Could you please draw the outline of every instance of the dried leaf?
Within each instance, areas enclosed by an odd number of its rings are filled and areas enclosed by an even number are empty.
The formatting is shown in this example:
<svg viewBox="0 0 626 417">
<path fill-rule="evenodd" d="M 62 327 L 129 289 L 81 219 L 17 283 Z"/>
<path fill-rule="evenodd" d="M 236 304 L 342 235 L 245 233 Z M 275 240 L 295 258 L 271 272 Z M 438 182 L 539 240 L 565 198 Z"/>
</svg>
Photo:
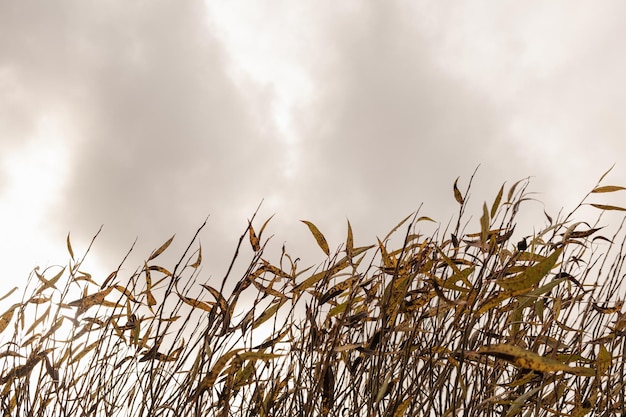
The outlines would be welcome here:
<svg viewBox="0 0 626 417">
<path fill-rule="evenodd" d="M 595 207 L 602 210 L 613 211 L 626 211 L 626 208 L 610 205 L 597 204 L 591 203 L 591 206 Z"/>
<path fill-rule="evenodd" d="M 351 226 L 349 220 L 348 221 L 348 227 L 346 243 L 346 253 L 347 257 L 351 260 L 353 257 L 354 242 L 353 238 L 353 234 Z"/>
<path fill-rule="evenodd" d="M 70 255 L 73 261 L 74 259 L 74 255 L 70 240 L 70 233 L 68 233 L 66 241 L 67 245 L 67 248 Z"/>
<path fill-rule="evenodd" d="M 212 307 L 213 303 L 209 303 L 205 302 L 195 299 L 186 297 L 180 294 L 178 294 L 180 299 L 187 304 L 193 307 L 194 308 L 199 308 L 205 311 L 210 312 L 212 311 Z"/>
<path fill-rule="evenodd" d="M 600 178 L 598 182 L 598 183 L 602 182 L 602 181 L 606 176 L 611 171 L 615 165 L 615 164 L 605 172 Z"/>
<path fill-rule="evenodd" d="M 453 188 L 454 195 L 455 199 L 458 203 L 462 205 L 464 203 L 464 199 L 457 185 L 459 178 L 458 176 L 454 183 Z"/>
<path fill-rule="evenodd" d="M 253 227 L 250 221 L 248 221 L 249 225 L 248 224 L 249 235 L 249 239 L 254 252 L 259 252 L 260 248 L 259 238 L 257 237 Z"/>
<path fill-rule="evenodd" d="M 283 305 L 285 301 L 281 299 L 279 302 L 275 302 L 271 305 L 254 321 L 253 328 L 256 328 L 275 315 L 279 308 Z"/>
<path fill-rule="evenodd" d="M 572 367 L 555 359 L 541 356 L 534 352 L 522 348 L 518 346 L 506 344 L 495 344 L 481 347 L 477 353 L 484 355 L 490 355 L 508 362 L 519 368 L 542 372 L 557 372 L 561 371 L 576 375 L 585 376 L 595 376 L 595 370 L 590 368 L 582 367 Z"/>
<path fill-rule="evenodd" d="M 6 294 L 0 298 L 0 302 L 1 301 L 7 298 L 14 292 L 19 288 L 17 287 L 15 287 Z"/>
<path fill-rule="evenodd" d="M 613 192 L 622 190 L 626 190 L 626 188 L 625 187 L 617 186 L 600 186 L 591 191 L 593 193 L 602 193 Z"/>
<path fill-rule="evenodd" d="M 228 306 L 227 302 L 225 298 L 219 291 L 214 288 L 210 286 L 205 284 L 201 284 L 201 286 L 208 290 L 211 294 L 216 300 L 222 311 L 226 311 L 228 310 Z"/>
<path fill-rule="evenodd" d="M 301 222 L 305 223 L 309 228 L 317 242 L 319 246 L 324 252 L 328 257 L 330 253 L 330 252 L 328 244 L 324 236 L 314 224 L 310 222 L 305 220 L 301 220 Z"/>
<path fill-rule="evenodd" d="M 508 193 L 507 200 L 507 202 L 511 202 L 511 200 L 514 194 L 516 188 L 523 180 L 518 180 L 517 182 L 513 184 Z"/>
<path fill-rule="evenodd" d="M 172 242 L 175 236 L 174 234 L 172 237 L 167 240 L 164 244 L 151 254 L 147 261 L 149 261 L 154 259 L 164 252 L 169 246 Z"/>
<path fill-rule="evenodd" d="M 79 361 L 98 345 L 100 342 L 100 340 L 98 340 L 87 346 L 80 352 L 77 355 L 73 356 L 69 363 L 70 364 L 74 363 Z"/>
<path fill-rule="evenodd" d="M 267 361 L 278 358 L 284 356 L 280 354 L 249 351 L 248 352 L 244 352 L 238 355 L 242 361 L 249 360 L 253 361 L 258 360 Z"/>
<path fill-rule="evenodd" d="M 95 305 L 101 305 L 105 298 L 115 287 L 111 286 L 105 290 L 99 292 L 91 295 L 85 296 L 80 299 L 71 302 L 67 304 L 74 307 L 79 307 L 77 313 L 81 314 L 86 311 L 91 307 Z"/>
<path fill-rule="evenodd" d="M 487 242 L 487 238 L 489 234 L 489 227 L 490 221 L 489 212 L 486 203 L 484 203 L 483 208 L 483 215 L 482 215 L 480 220 L 481 228 L 481 242 L 484 246 Z"/>
<path fill-rule="evenodd" d="M 596 362 L 597 372 L 597 377 L 604 375 L 610 367 L 612 361 L 612 357 L 611 353 L 607 350 L 605 346 L 601 344 L 599 347 L 599 351 Z"/>
<path fill-rule="evenodd" d="M 393 228 L 390 231 L 385 237 L 383 240 L 383 241 L 387 241 L 387 239 L 393 235 L 403 224 L 413 216 L 413 213 L 406 217 L 401 221 Z"/>
<path fill-rule="evenodd" d="M 199 245 L 198 254 L 195 262 L 189 266 L 193 268 L 195 268 L 194 269 L 199 267 L 201 265 L 202 259 L 202 254 L 201 245 Z"/>
<path fill-rule="evenodd" d="M 1 316 L 0 317 L 0 333 L 2 333 L 8 326 L 13 316 L 15 309 L 21 305 L 17 304 L 15 305 L 14 305 Z"/>
<path fill-rule="evenodd" d="M 49 280 L 47 280 L 44 276 L 40 274 L 35 271 L 35 274 L 39 280 L 44 284 L 37 289 L 36 294 L 41 294 L 42 292 L 48 288 L 52 288 L 57 289 L 55 285 L 59 280 L 62 276 L 65 270 L 64 266 L 54 277 Z"/>
<path fill-rule="evenodd" d="M 490 213 L 491 218 L 494 218 L 500 205 L 503 194 L 504 184 L 503 184 L 500 189 L 493 204 L 492 205 Z"/>
<path fill-rule="evenodd" d="M 191 395 L 190 398 L 195 399 L 199 398 L 203 392 L 209 389 L 213 386 L 219 375 L 222 371 L 228 362 L 243 349 L 233 349 L 220 357 L 213 366 L 209 373 L 201 380 L 196 389 Z"/>
<path fill-rule="evenodd" d="M 496 283 L 506 290 L 511 290 L 515 291 L 530 288 L 535 285 L 552 270 L 563 250 L 563 248 L 558 248 L 554 253 L 544 260 L 535 265 L 529 267 L 523 272 L 511 278 L 497 279 Z"/>
</svg>

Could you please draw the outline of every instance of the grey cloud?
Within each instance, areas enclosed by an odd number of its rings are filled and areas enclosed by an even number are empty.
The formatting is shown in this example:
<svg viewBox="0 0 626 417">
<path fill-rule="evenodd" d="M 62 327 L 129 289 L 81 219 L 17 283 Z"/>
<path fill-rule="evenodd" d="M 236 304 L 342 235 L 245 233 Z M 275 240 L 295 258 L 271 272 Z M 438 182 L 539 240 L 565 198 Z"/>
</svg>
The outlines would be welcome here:
<svg viewBox="0 0 626 417">
<path fill-rule="evenodd" d="M 353 18 L 338 22 L 329 30 L 332 47 L 321 64 L 313 68 L 320 91 L 312 114 L 301 114 L 300 122 L 308 139 L 303 145 L 306 157 L 299 181 L 306 184 L 307 193 L 300 201 L 304 207 L 313 207 L 322 200 L 326 206 L 325 221 L 331 224 L 347 214 L 354 223 L 366 223 L 370 233 L 383 234 L 399 220 L 425 202 L 423 214 L 432 216 L 445 223 L 455 213 L 456 207 L 452 195 L 452 183 L 457 176 L 462 176 L 465 184 L 474 169 L 482 163 L 473 191 L 480 199 L 474 202 L 479 208 L 483 199 L 493 198 L 502 182 L 516 180 L 535 173 L 520 165 L 507 147 L 506 125 L 507 119 L 488 98 L 450 75 L 436 62 L 437 45 L 429 44 L 403 15 L 401 8 L 374 8 L 361 19 Z"/>
<path fill-rule="evenodd" d="M 63 14 L 46 20 L 45 33 L 38 36 L 36 51 L 45 51 L 45 56 L 72 64 L 31 67 L 32 60 L 15 56 L 14 61 L 27 67 L 26 76 L 59 86 L 56 92 L 71 107 L 78 131 L 71 170 L 72 176 L 66 187 L 63 202 L 53 212 L 51 226 L 58 236 L 70 230 L 82 235 L 94 232 L 102 222 L 105 226 L 98 253 L 111 268 L 122 256 L 135 237 L 139 235 L 141 256 L 175 232 L 190 236 L 209 213 L 218 233 L 222 231 L 222 222 L 233 222 L 232 209 L 244 205 L 250 214 L 262 197 L 280 185 L 279 164 L 264 163 L 260 156 L 269 153 L 279 160 L 282 155 L 267 130 L 261 132 L 255 128 L 250 110 L 225 72 L 226 61 L 220 46 L 211 38 L 200 2 L 172 2 L 129 3 L 127 7 L 116 7 L 109 4 L 73 9 L 74 4 L 66 4 L 68 16 Z M 218 259 L 232 252 L 232 247 L 216 244 L 214 250 Z M 217 243 L 224 237 L 212 235 L 209 239 Z M 66 95 L 61 90 L 64 85 L 71 87 Z M 245 218 L 238 219 L 236 224 L 245 225 Z"/>
</svg>

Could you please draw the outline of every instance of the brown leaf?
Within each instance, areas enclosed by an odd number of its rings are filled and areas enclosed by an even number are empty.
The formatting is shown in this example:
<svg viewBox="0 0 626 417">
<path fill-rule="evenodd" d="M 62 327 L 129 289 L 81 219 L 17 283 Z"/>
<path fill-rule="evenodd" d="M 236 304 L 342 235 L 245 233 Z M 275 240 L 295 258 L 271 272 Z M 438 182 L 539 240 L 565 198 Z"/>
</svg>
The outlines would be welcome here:
<svg viewBox="0 0 626 417">
<path fill-rule="evenodd" d="M 458 176 L 454 183 L 453 188 L 455 200 L 460 204 L 462 205 L 464 203 L 464 199 L 457 185 L 459 178 Z"/>
<path fill-rule="evenodd" d="M 250 221 L 249 222 L 249 227 L 248 225 L 249 235 L 249 239 L 254 252 L 258 252 L 260 249 L 259 238 L 257 237 L 253 227 Z"/>
<path fill-rule="evenodd" d="M 70 240 L 70 233 L 68 233 L 66 241 L 67 245 L 67 248 L 70 255 L 73 261 L 74 259 L 74 255 Z"/>
<path fill-rule="evenodd" d="M 610 205 L 596 204 L 592 203 L 591 206 L 595 207 L 602 210 L 613 211 L 626 211 L 626 208 Z"/>
<path fill-rule="evenodd" d="M 600 186 L 591 191 L 593 193 L 602 193 L 613 192 L 622 190 L 626 190 L 626 188 L 625 187 L 617 186 Z"/>
</svg>

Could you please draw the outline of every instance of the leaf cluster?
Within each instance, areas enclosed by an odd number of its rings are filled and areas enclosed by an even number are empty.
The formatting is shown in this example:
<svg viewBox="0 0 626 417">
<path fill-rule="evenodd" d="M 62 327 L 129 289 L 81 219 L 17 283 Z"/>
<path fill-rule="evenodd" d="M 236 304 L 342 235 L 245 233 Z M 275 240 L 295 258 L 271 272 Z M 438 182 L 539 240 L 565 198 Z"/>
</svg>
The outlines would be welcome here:
<svg viewBox="0 0 626 417">
<path fill-rule="evenodd" d="M 601 227 L 571 220 L 575 213 L 555 219 L 545 213 L 547 223 L 540 231 L 514 241 L 516 221 L 521 205 L 532 200 L 527 192 L 528 180 L 519 181 L 505 191 L 504 184 L 491 204 L 483 203 L 480 220 L 462 226 L 471 183 L 463 194 L 456 179 L 452 195 L 460 207 L 456 226 L 440 226 L 427 216 L 410 215 L 374 244 L 357 246 L 349 221 L 345 241 L 333 254 L 322 231 L 313 222 L 303 220 L 326 258 L 316 270 L 302 268 L 284 248 L 275 264 L 263 258 L 269 240 L 262 237 L 271 217 L 256 231 L 254 215 L 241 236 L 229 269 L 220 281 L 202 277 L 202 249 L 195 236 L 173 269 L 159 265 L 158 258 L 169 248 L 174 236 L 149 255 L 143 265 L 128 277 L 122 278 L 122 264 L 101 281 L 80 268 L 90 248 L 77 260 L 69 234 L 66 243 L 70 259 L 67 266 L 33 271 L 21 301 L 4 308 L 0 318 L 0 335 L 7 338 L 0 350 L 0 407 L 5 415 L 70 416 L 294 416 L 360 416 L 479 415 L 484 416 L 609 414 L 624 409 L 626 311 L 621 283 L 624 238 L 619 246 L 621 226 L 611 238 L 600 235 Z M 585 201 L 590 196 L 625 189 L 598 184 L 582 202 L 604 211 L 624 211 L 622 207 Z M 241 278 L 231 276 L 245 249 L 249 259 Z M 419 230 L 428 223 L 436 228 L 429 236 Z M 390 239 L 400 233 L 402 245 L 393 248 Z M 9 299 L 15 288 L 0 300 Z"/>
</svg>

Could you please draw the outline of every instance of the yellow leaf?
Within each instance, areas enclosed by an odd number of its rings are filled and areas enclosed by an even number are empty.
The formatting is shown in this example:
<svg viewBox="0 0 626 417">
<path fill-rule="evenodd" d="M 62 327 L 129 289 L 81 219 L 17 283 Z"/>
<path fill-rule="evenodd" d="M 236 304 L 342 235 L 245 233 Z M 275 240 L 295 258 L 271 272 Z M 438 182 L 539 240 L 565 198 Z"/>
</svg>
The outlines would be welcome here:
<svg viewBox="0 0 626 417">
<path fill-rule="evenodd" d="M 135 299 L 131 292 L 126 288 L 120 285 L 114 285 L 114 289 L 115 288 L 122 293 L 131 301 L 135 302 Z"/>
<path fill-rule="evenodd" d="M 403 224 L 413 216 L 413 213 L 407 216 L 401 221 L 393 228 L 390 230 L 383 240 L 383 241 L 387 241 Z"/>
<path fill-rule="evenodd" d="M 149 307 L 153 306 L 157 304 L 156 300 L 151 291 L 147 291 L 146 295 L 147 297 L 147 303 Z"/>
<path fill-rule="evenodd" d="M 504 184 L 503 184 L 500 189 L 494 202 L 492 205 L 490 213 L 491 218 L 494 218 L 496 214 L 502 198 L 504 186 Z"/>
<path fill-rule="evenodd" d="M 483 208 L 483 215 L 482 215 L 480 220 L 481 228 L 481 235 L 480 240 L 483 246 L 486 244 L 489 233 L 489 229 L 490 219 L 488 209 L 486 203 L 484 203 Z"/>
<path fill-rule="evenodd" d="M 249 222 L 249 227 L 248 225 L 249 235 L 249 239 L 254 252 L 256 252 L 260 250 L 259 238 L 256 235 L 253 227 L 250 221 Z"/>
<path fill-rule="evenodd" d="M 416 400 L 412 397 L 409 397 L 403 401 L 396 409 L 393 415 L 393 417 L 402 417 L 404 414 L 409 405 L 413 403 Z"/>
<path fill-rule="evenodd" d="M 259 352 L 247 351 L 249 352 L 244 352 L 238 355 L 239 356 L 241 360 L 253 360 L 251 361 L 257 360 L 261 360 L 266 361 L 277 358 L 278 358 L 284 355 L 271 353 L 267 353 Z"/>
<path fill-rule="evenodd" d="M 311 276 L 304 281 L 294 287 L 293 291 L 296 295 L 310 287 L 314 285 L 319 281 L 325 277 L 331 278 L 338 272 L 343 269 L 349 265 L 349 261 L 346 257 L 341 260 L 327 270 L 316 273 Z M 355 256 L 359 253 L 360 247 L 355 250 Z M 365 249 L 372 248 L 370 247 Z"/>
<path fill-rule="evenodd" d="M 348 228 L 346 244 L 346 254 L 349 259 L 352 259 L 354 246 L 353 235 L 352 229 L 349 220 L 348 222 Z"/>
<path fill-rule="evenodd" d="M 511 200 L 514 194 L 516 187 L 524 180 L 520 180 L 513 184 L 508 193 L 507 200 L 507 202 L 511 202 Z"/>
<path fill-rule="evenodd" d="M 226 365 L 230 359 L 241 351 L 243 349 L 235 349 L 226 353 L 219 358 L 213 366 L 209 373 L 201 380 L 196 390 L 191 394 L 190 398 L 195 399 L 199 398 L 202 393 L 212 387 L 217 379 L 219 375 Z"/>
<path fill-rule="evenodd" d="M 212 311 L 212 304 L 214 303 L 207 303 L 196 299 L 190 298 L 184 296 L 179 294 L 179 298 L 184 302 L 194 308 L 199 308 L 205 311 L 210 312 Z"/>
<path fill-rule="evenodd" d="M 201 245 L 199 245 L 198 254 L 196 260 L 193 264 L 190 265 L 190 267 L 194 268 L 194 269 L 199 267 L 201 265 L 202 259 Z"/>
<path fill-rule="evenodd" d="M 35 320 L 26 332 L 25 334 L 29 334 L 30 333 L 40 324 L 48 317 L 50 311 L 52 306 L 50 305 L 49 305 L 45 312 L 39 317 Z"/>
<path fill-rule="evenodd" d="M 201 286 L 208 290 L 218 303 L 223 312 L 228 310 L 228 304 L 225 298 L 219 291 L 214 288 L 210 286 L 205 284 L 201 284 Z"/>
<path fill-rule="evenodd" d="M 91 295 L 88 295 L 78 300 L 73 301 L 67 304 L 74 307 L 79 307 L 78 312 L 76 313 L 80 314 L 88 310 L 92 306 L 101 304 L 105 298 L 114 288 L 113 285 L 107 289 Z"/>
<path fill-rule="evenodd" d="M 346 301 L 329 310 L 328 317 L 332 317 L 339 314 L 343 313 L 347 307 L 350 302 L 351 301 Z"/>
<path fill-rule="evenodd" d="M 611 353 L 607 350 L 605 346 L 601 344 L 599 347 L 599 353 L 596 361 L 597 371 L 597 375 L 600 376 L 604 375 L 611 365 L 612 357 Z"/>
<path fill-rule="evenodd" d="M 282 300 L 279 302 L 275 303 L 267 308 L 258 318 L 254 321 L 253 328 L 256 328 L 272 317 L 284 303 L 286 301 Z"/>
<path fill-rule="evenodd" d="M 20 305 L 13 305 L 12 307 L 1 316 L 0 317 L 0 333 L 2 333 L 8 326 L 13 316 L 15 309 Z"/>
<path fill-rule="evenodd" d="M 158 256 L 166 250 L 172 242 L 174 238 L 174 234 L 170 239 L 167 240 L 164 244 L 151 254 L 149 258 L 148 257 L 148 261 L 152 260 Z"/>
<path fill-rule="evenodd" d="M 35 274 L 37 277 L 43 284 L 36 292 L 36 294 L 39 294 L 48 288 L 52 288 L 56 289 L 55 285 L 62 276 L 65 270 L 65 267 L 63 267 L 60 272 L 57 273 L 54 277 L 49 280 L 47 280 L 44 276 L 40 274 L 35 271 Z"/>
<path fill-rule="evenodd" d="M 522 348 L 518 346 L 506 344 L 496 344 L 494 345 L 484 346 L 476 353 L 486 355 L 490 355 L 508 362 L 519 368 L 528 369 L 540 372 L 557 372 L 561 371 L 582 376 L 595 376 L 595 370 L 590 368 L 582 367 L 572 367 L 557 360 L 541 356 L 534 352 Z"/>
<path fill-rule="evenodd" d="M 311 232 L 316 240 L 319 246 L 324 252 L 328 257 L 330 253 L 330 252 L 328 244 L 324 236 L 314 224 L 310 222 L 305 220 L 301 220 L 301 222 L 305 223 L 309 228 Z"/>
<path fill-rule="evenodd" d="M 515 291 L 530 288 L 535 285 L 552 270 L 559 256 L 560 256 L 564 248 L 558 248 L 554 253 L 544 260 L 535 265 L 529 267 L 523 272 L 511 278 L 497 279 L 496 283 L 506 290 L 511 290 Z"/>
<path fill-rule="evenodd" d="M 87 346 L 80 352 L 71 359 L 69 363 L 70 364 L 77 362 L 81 359 L 92 350 L 100 343 L 100 340 L 97 341 Z"/>
</svg>

